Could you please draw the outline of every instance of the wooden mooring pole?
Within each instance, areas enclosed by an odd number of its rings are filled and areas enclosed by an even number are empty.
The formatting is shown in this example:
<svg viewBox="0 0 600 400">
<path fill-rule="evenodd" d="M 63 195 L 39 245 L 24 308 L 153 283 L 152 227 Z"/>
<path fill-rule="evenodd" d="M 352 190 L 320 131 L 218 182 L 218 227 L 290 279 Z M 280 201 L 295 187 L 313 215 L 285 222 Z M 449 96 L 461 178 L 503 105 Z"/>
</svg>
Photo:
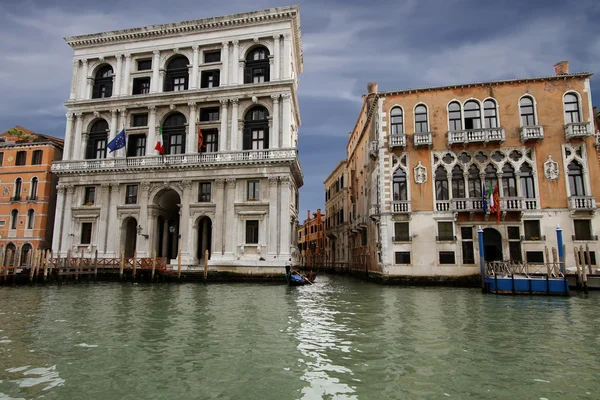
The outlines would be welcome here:
<svg viewBox="0 0 600 400">
<path fill-rule="evenodd" d="M 205 250 L 204 261 L 204 274 L 203 278 L 205 282 L 207 279 L 208 265 L 208 261 L 209 251 L 207 250 Z"/>
<path fill-rule="evenodd" d="M 151 278 L 151 282 L 155 281 L 154 280 L 156 264 L 156 258 L 157 254 L 155 249 L 153 253 L 152 263 Z"/>
<path fill-rule="evenodd" d="M 574 250 L 574 255 L 576 266 L 576 289 L 580 291 L 582 284 L 582 277 L 580 265 L 580 256 L 578 248 L 575 245 Z"/>
<path fill-rule="evenodd" d="M 132 281 L 135 282 L 136 276 L 136 265 L 137 251 L 134 251 L 133 258 L 133 264 L 132 277 Z"/>
<path fill-rule="evenodd" d="M 181 250 L 179 250 L 178 255 L 178 274 L 177 276 L 179 281 L 180 278 L 181 272 Z"/>
<path fill-rule="evenodd" d="M 587 272 L 585 266 L 586 261 L 585 258 L 585 253 L 583 247 L 584 246 L 580 246 L 580 255 L 582 263 L 582 272 L 583 280 L 582 278 L 583 285 L 583 289 L 585 294 L 588 294 L 587 277 Z"/>
<path fill-rule="evenodd" d="M 591 259 L 590 254 L 589 243 L 586 243 L 586 253 L 587 257 L 586 260 L 588 267 L 588 271 L 590 275 L 593 274 Z"/>
<path fill-rule="evenodd" d="M 123 250 L 121 253 L 120 274 L 120 279 L 123 280 L 123 273 L 125 261 L 125 256 Z"/>
<path fill-rule="evenodd" d="M 29 268 L 29 282 L 31 283 L 33 280 L 35 270 L 34 268 L 34 264 L 35 250 L 31 250 L 27 258 L 30 260 L 28 260 Z M 27 265 L 27 260 L 26 262 L 26 267 Z"/>
</svg>

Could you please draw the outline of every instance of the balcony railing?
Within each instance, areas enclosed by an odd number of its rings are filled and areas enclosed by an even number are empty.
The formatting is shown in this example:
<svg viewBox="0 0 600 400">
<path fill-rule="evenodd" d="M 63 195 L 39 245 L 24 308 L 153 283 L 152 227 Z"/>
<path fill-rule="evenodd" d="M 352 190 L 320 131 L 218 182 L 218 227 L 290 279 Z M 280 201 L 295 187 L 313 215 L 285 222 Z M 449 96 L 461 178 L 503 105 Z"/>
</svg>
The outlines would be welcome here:
<svg viewBox="0 0 600 400">
<path fill-rule="evenodd" d="M 474 129 L 468 130 L 450 131 L 447 133 L 448 139 L 448 145 L 451 146 L 455 144 L 460 144 L 465 145 L 476 143 L 481 143 L 485 144 L 490 142 L 501 143 L 505 141 L 505 131 L 503 127 L 496 128 Z"/>
<path fill-rule="evenodd" d="M 538 200 L 535 198 L 511 197 L 500 197 L 500 211 L 518 211 L 533 210 L 537 209 Z M 454 212 L 483 212 L 483 198 L 455 198 L 450 200 L 451 204 L 450 210 Z M 442 203 L 436 207 L 438 211 L 449 211 L 444 208 L 447 201 L 437 201 L 437 204 Z"/>
<path fill-rule="evenodd" d="M 466 212 L 479 211 L 483 211 L 483 198 L 455 198 L 451 200 L 451 210 L 455 212 Z"/>
<path fill-rule="evenodd" d="M 425 146 L 432 146 L 432 132 L 421 132 L 417 133 L 413 133 L 413 143 L 414 147 Z"/>
<path fill-rule="evenodd" d="M 379 211 L 379 205 L 377 204 L 373 205 L 372 204 L 369 208 L 369 217 L 372 218 L 379 216 L 380 212 Z"/>
<path fill-rule="evenodd" d="M 37 195 L 33 195 L 35 196 L 28 196 L 26 197 L 26 201 L 37 201 L 38 199 Z"/>
<path fill-rule="evenodd" d="M 533 198 L 511 197 L 501 197 L 500 200 L 500 207 L 501 211 L 516 211 L 533 210 L 537 209 L 537 199 Z"/>
<path fill-rule="evenodd" d="M 591 131 L 590 131 L 588 122 L 581 122 L 579 123 L 570 123 L 565 125 L 565 138 L 568 140 L 574 138 L 584 138 L 591 135 Z"/>
<path fill-rule="evenodd" d="M 21 201 L 21 196 L 19 195 L 15 195 L 17 196 L 11 196 L 10 199 L 11 202 L 16 202 Z"/>
<path fill-rule="evenodd" d="M 389 148 L 393 149 L 394 148 L 398 147 L 405 148 L 406 146 L 406 135 L 404 134 L 394 134 L 388 136 L 388 140 Z"/>
<path fill-rule="evenodd" d="M 595 197 L 589 196 L 572 196 L 568 198 L 569 205 L 569 209 L 573 211 L 581 210 L 582 211 L 592 211 L 596 209 L 596 202 Z"/>
<path fill-rule="evenodd" d="M 411 212 L 411 205 L 410 201 L 406 200 L 402 201 L 392 201 L 391 206 L 391 210 L 393 214 L 406 214 Z"/>
<path fill-rule="evenodd" d="M 540 140 L 544 138 L 543 126 L 539 125 L 533 125 L 531 126 L 524 126 L 520 128 L 520 134 L 521 142 L 524 143 L 530 140 Z"/>
<path fill-rule="evenodd" d="M 450 211 L 451 207 L 451 201 L 449 200 L 436 200 L 436 211 L 444 212 L 446 211 Z"/>
<path fill-rule="evenodd" d="M 190 154 L 155 156 L 98 159 L 63 161 L 56 161 L 52 167 L 52 172 L 67 173 L 72 173 L 98 171 L 108 171 L 174 168 L 235 164 L 258 164 L 297 160 L 297 149 L 273 149 L 271 150 L 260 150 Z"/>
</svg>

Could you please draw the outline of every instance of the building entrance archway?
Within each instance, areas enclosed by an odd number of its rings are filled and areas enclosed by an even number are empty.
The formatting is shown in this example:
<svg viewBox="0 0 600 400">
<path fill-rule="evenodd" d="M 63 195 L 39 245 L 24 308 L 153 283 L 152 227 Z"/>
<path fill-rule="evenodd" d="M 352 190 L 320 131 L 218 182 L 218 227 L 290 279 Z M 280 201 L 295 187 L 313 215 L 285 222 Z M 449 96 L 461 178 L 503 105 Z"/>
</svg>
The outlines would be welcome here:
<svg viewBox="0 0 600 400">
<path fill-rule="evenodd" d="M 121 248 L 124 253 L 125 257 L 132 258 L 136 249 L 137 241 L 137 221 L 134 217 L 130 217 L 123 220 L 121 228 Z"/>
<path fill-rule="evenodd" d="M 210 259 L 212 252 L 212 222 L 210 218 L 205 216 L 198 220 L 197 225 L 197 230 L 198 234 L 197 241 L 197 256 L 198 260 L 204 260 L 205 252 L 208 249 L 208 259 Z"/>
<path fill-rule="evenodd" d="M 153 246 L 157 253 L 158 257 L 166 257 L 168 261 L 176 259 L 178 254 L 180 239 L 180 215 L 181 199 L 179 194 L 173 189 L 165 189 L 156 194 L 153 200 L 153 203 L 158 214 L 155 229 L 154 237 L 156 238 Z"/>
<path fill-rule="evenodd" d="M 486 228 L 483 232 L 484 252 L 485 250 L 484 259 L 486 262 L 499 261 L 503 261 L 502 241 L 502 237 L 499 231 L 493 228 Z"/>
</svg>

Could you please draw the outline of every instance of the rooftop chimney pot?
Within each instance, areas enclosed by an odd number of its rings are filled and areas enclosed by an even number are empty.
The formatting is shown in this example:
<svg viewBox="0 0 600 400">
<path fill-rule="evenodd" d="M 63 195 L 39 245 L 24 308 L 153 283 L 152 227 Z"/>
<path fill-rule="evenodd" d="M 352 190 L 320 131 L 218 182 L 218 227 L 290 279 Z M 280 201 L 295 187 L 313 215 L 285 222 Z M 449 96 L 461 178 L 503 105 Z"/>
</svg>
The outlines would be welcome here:
<svg viewBox="0 0 600 400">
<path fill-rule="evenodd" d="M 569 62 L 566 60 L 562 60 L 564 61 L 560 61 L 554 65 L 555 72 L 556 76 L 565 75 L 569 74 Z"/>
</svg>

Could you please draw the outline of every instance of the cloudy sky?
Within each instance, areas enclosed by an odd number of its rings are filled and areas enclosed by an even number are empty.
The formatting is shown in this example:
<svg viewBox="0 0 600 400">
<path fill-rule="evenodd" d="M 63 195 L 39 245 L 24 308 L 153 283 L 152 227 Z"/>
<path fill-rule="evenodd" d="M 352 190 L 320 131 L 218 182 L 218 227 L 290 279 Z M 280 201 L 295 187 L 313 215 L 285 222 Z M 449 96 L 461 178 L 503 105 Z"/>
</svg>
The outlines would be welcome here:
<svg viewBox="0 0 600 400">
<path fill-rule="evenodd" d="M 299 149 L 305 180 L 301 193 L 301 222 L 308 210 L 324 207 L 324 180 L 339 161 L 345 158 L 345 146 L 360 107 L 360 100 L 368 81 L 378 81 L 380 90 L 386 90 L 535 76 L 553 75 L 553 63 L 565 59 L 570 60 L 571 72 L 600 72 L 600 0 L 370 0 L 308 0 L 300 2 L 305 72 L 300 77 L 299 96 L 302 122 Z M 62 38 L 69 36 L 236 13 L 288 5 L 280 0 L 229 1 L 170 0 L 0 0 L 0 55 L 0 132 L 18 124 L 38 132 L 64 137 L 65 110 L 62 103 L 68 98 L 72 64 L 72 51 Z M 600 77 L 593 77 L 592 84 L 595 103 L 600 105 Z"/>
</svg>

